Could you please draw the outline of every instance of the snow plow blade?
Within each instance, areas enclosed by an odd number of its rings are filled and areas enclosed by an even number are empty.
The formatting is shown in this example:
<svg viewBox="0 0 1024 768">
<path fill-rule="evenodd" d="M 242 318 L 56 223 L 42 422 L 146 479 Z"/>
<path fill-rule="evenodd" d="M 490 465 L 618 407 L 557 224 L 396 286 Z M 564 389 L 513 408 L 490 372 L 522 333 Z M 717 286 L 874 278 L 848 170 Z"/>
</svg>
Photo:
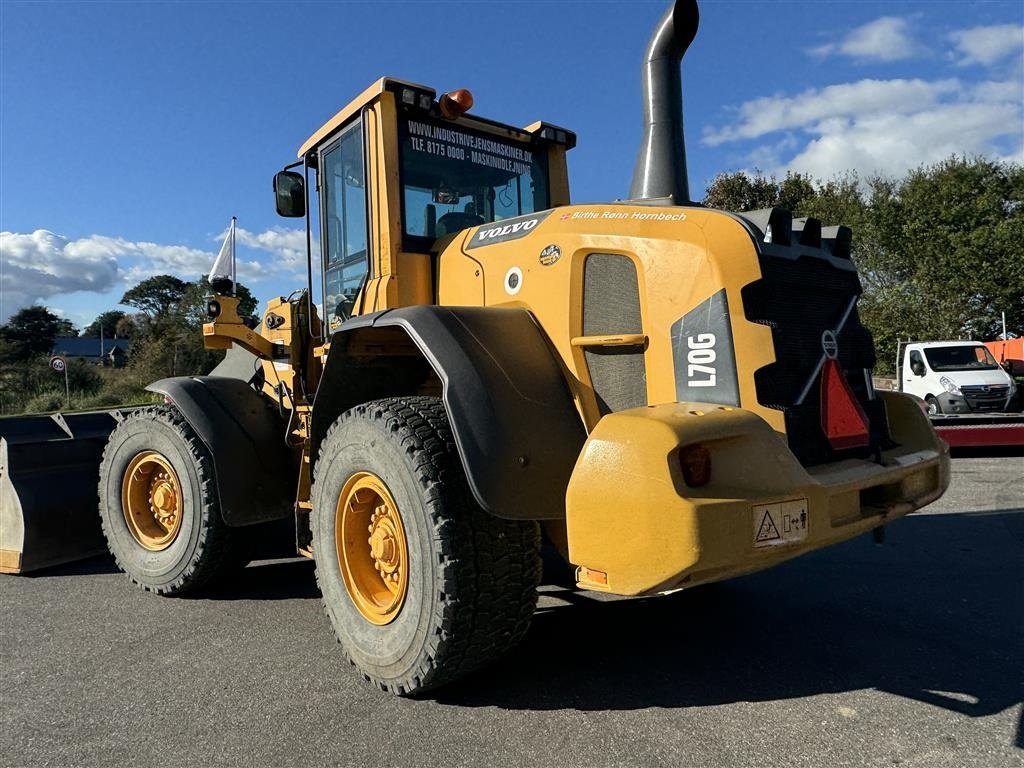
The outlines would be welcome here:
<svg viewBox="0 0 1024 768">
<path fill-rule="evenodd" d="M 122 416 L 123 410 L 0 418 L 0 573 L 22 573 L 90 557 L 107 551 L 100 525 L 97 490 L 99 466 L 107 439 Z"/>
</svg>

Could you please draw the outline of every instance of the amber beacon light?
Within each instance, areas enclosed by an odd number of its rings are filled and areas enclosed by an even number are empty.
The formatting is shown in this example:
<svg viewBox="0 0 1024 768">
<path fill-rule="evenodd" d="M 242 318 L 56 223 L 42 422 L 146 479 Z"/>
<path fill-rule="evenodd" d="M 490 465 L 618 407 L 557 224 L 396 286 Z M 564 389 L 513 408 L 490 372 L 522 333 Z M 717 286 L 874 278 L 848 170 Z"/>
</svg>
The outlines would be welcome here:
<svg viewBox="0 0 1024 768">
<path fill-rule="evenodd" d="M 457 118 L 472 108 L 474 101 L 473 97 L 470 91 L 466 89 L 459 89 L 454 91 L 443 94 L 439 100 L 439 104 L 442 115 L 446 118 L 451 119 Z"/>
</svg>

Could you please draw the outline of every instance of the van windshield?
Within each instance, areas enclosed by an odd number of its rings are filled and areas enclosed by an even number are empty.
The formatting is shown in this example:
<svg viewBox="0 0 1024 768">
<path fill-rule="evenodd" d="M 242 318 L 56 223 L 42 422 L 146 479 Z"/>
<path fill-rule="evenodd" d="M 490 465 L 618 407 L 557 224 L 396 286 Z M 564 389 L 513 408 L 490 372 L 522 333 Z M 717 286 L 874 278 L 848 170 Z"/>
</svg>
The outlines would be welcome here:
<svg viewBox="0 0 1024 768">
<path fill-rule="evenodd" d="M 936 372 L 966 370 L 989 370 L 998 369 L 999 366 L 987 348 L 980 345 L 975 346 L 954 346 L 926 348 L 924 352 L 931 368 Z"/>
<path fill-rule="evenodd" d="M 400 160 L 404 234 L 431 243 L 437 238 L 466 228 L 535 212 L 549 207 L 549 190 L 546 152 L 531 142 L 517 138 L 509 128 L 507 134 L 478 130 L 465 125 L 415 112 L 409 111 L 399 115 Z"/>
</svg>

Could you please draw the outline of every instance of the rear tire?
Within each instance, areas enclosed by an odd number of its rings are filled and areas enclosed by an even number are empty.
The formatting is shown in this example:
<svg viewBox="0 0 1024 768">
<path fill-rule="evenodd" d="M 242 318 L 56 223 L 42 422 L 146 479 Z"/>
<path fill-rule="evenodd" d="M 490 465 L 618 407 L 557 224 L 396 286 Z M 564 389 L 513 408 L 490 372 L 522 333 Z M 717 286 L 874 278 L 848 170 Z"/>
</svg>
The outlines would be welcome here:
<svg viewBox="0 0 1024 768">
<path fill-rule="evenodd" d="M 471 497 L 442 402 L 431 397 L 404 397 L 373 401 L 340 415 L 322 443 L 313 486 L 313 550 L 326 613 L 349 660 L 376 686 L 400 695 L 417 694 L 450 682 L 492 661 L 518 643 L 527 630 L 535 607 L 540 573 L 540 530 L 536 522 L 503 520 L 485 513 Z M 351 516 L 358 513 L 369 526 L 352 525 Z M 373 529 L 386 523 L 388 539 Z M 384 509 L 393 503 L 397 516 Z"/>
<path fill-rule="evenodd" d="M 182 595 L 207 585 L 247 563 L 247 537 L 241 529 L 228 528 L 221 517 L 211 457 L 205 445 L 178 411 L 172 407 L 158 407 L 132 412 L 114 429 L 108 441 L 100 468 L 99 499 L 103 532 L 116 563 L 138 587 L 163 595 Z"/>
</svg>

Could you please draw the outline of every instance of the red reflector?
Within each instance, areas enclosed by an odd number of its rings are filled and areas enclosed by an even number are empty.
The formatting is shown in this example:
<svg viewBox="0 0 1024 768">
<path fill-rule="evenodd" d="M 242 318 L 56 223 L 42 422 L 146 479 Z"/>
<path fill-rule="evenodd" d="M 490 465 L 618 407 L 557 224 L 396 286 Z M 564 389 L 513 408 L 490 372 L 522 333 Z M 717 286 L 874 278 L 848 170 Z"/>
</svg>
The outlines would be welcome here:
<svg viewBox="0 0 1024 768">
<path fill-rule="evenodd" d="M 826 359 L 821 378 L 821 420 L 822 428 L 831 446 L 838 450 L 869 445 L 869 429 L 868 420 L 842 372 L 835 358 Z"/>
</svg>

